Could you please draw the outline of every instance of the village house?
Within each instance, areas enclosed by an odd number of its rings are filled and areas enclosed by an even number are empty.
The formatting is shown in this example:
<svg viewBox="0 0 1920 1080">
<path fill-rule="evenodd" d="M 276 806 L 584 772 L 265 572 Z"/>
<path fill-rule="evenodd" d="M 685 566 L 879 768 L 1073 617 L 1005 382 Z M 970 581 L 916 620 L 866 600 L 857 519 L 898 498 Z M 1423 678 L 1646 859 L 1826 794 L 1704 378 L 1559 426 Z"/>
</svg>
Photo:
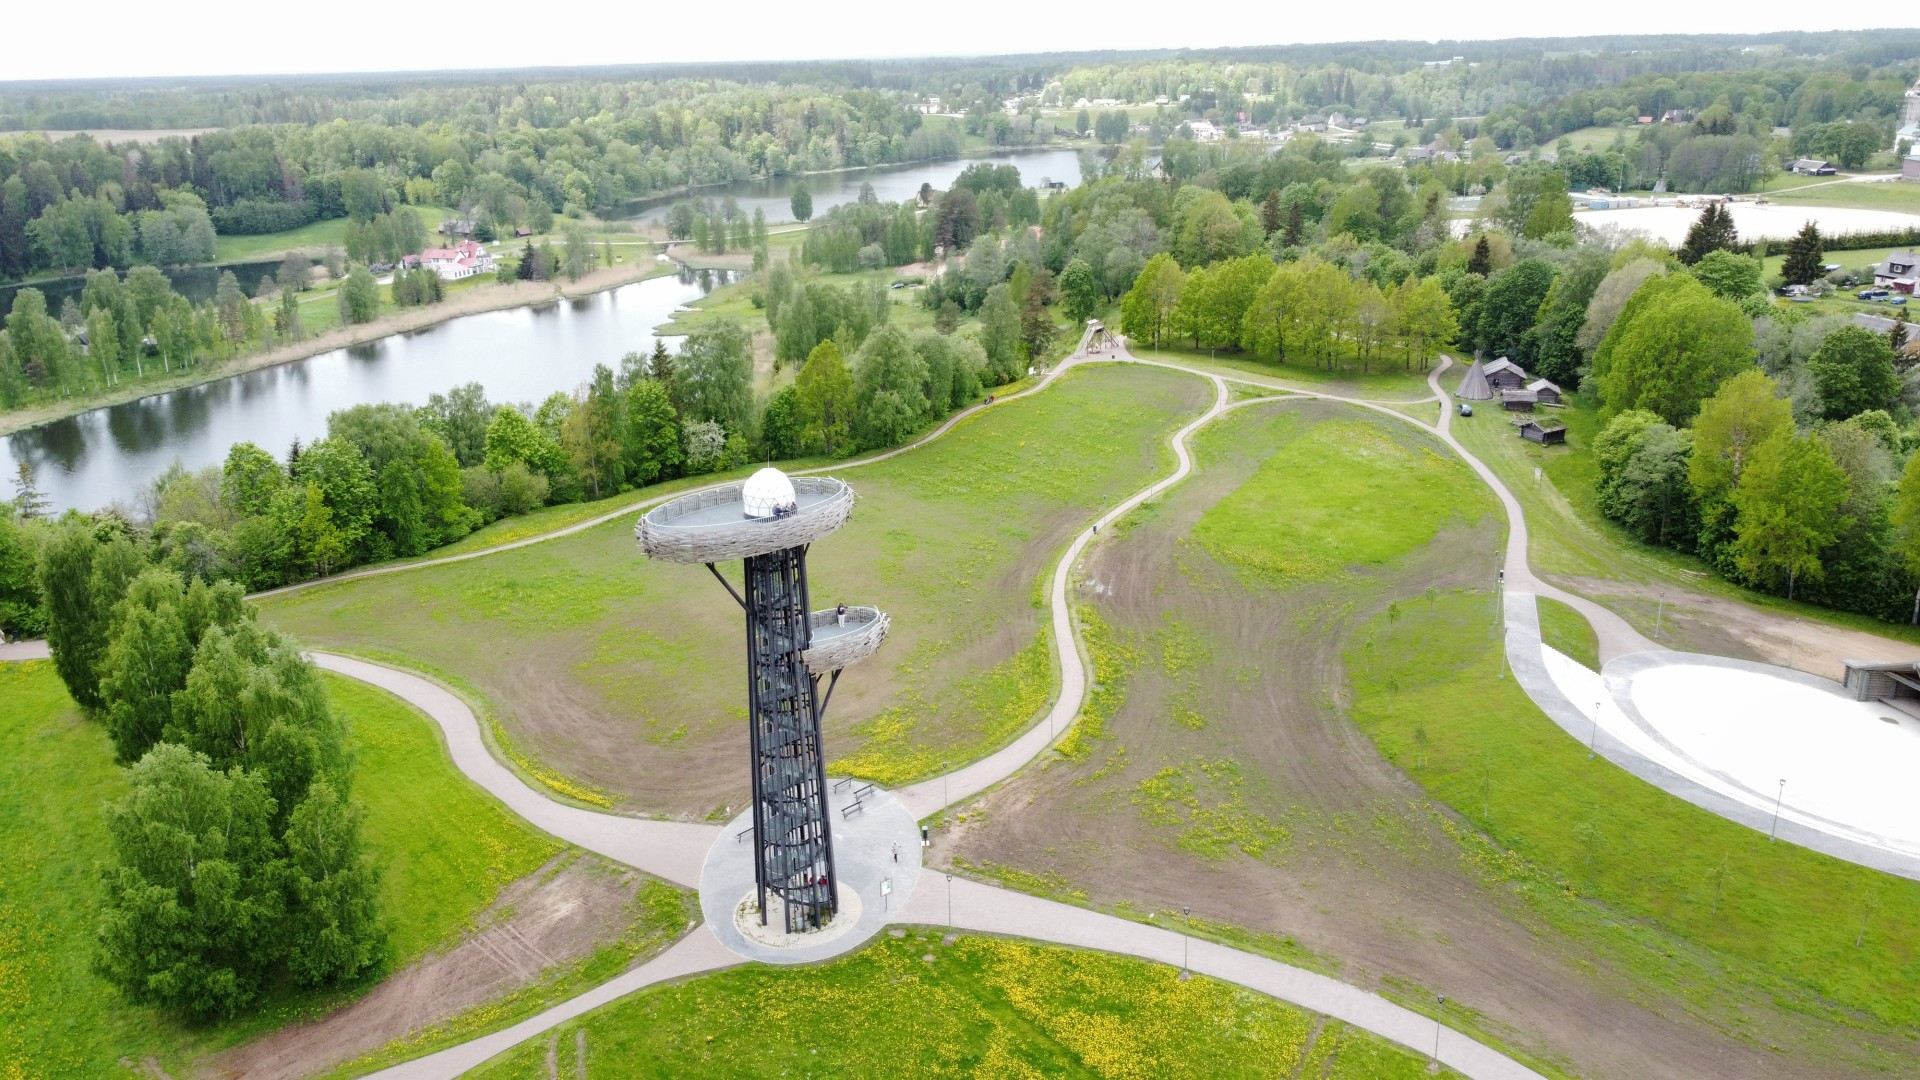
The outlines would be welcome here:
<svg viewBox="0 0 1920 1080">
<path fill-rule="evenodd" d="M 1890 253 L 1886 260 L 1877 264 L 1874 269 L 1874 284 L 1879 287 L 1910 294 L 1914 292 L 1916 281 L 1920 276 L 1916 269 L 1920 267 L 1920 256 L 1910 249 Z"/>
<path fill-rule="evenodd" d="M 1219 141 L 1224 137 L 1224 132 L 1210 120 L 1204 119 L 1188 120 L 1185 125 L 1193 139 L 1198 142 L 1207 143 Z"/>
<path fill-rule="evenodd" d="M 1527 384 L 1525 390 L 1534 394 L 1538 403 L 1558 406 L 1563 403 L 1563 391 L 1558 385 L 1544 378 L 1538 378 Z"/>
<path fill-rule="evenodd" d="M 1794 161 L 1789 167 L 1790 171 L 1796 174 L 1803 175 L 1824 176 L 1835 175 L 1837 171 L 1827 160 L 1802 158 Z"/>
<path fill-rule="evenodd" d="M 494 257 L 480 244 L 471 240 L 464 240 L 449 248 L 429 248 L 416 255 L 405 256 L 400 263 L 407 268 L 425 267 L 432 270 L 444 280 L 454 281 L 495 271 Z"/>
</svg>

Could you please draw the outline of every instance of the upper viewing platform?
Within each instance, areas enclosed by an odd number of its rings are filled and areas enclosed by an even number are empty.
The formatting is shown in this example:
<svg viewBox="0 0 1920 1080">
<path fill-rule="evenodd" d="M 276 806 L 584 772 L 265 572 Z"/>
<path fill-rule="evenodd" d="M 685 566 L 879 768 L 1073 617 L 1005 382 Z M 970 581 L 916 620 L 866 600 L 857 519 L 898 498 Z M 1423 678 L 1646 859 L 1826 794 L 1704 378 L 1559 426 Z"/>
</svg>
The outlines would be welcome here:
<svg viewBox="0 0 1920 1080">
<path fill-rule="evenodd" d="M 638 521 L 634 534 L 649 557 L 688 563 L 709 563 L 742 559 L 809 543 L 839 528 L 849 517 L 856 497 L 852 488 L 840 480 L 821 477 L 790 478 L 776 469 L 765 467 L 747 480 L 702 489 L 653 508 Z"/>
</svg>

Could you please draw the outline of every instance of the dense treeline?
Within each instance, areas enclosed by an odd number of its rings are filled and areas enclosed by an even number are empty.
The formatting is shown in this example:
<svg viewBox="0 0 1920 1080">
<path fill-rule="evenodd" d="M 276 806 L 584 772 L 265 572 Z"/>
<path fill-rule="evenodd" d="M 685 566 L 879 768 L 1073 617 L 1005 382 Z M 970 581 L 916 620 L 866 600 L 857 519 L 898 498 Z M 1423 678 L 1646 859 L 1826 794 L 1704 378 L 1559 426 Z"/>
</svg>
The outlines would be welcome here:
<svg viewBox="0 0 1920 1080">
<path fill-rule="evenodd" d="M 33 585 L 44 598 L 37 616 L 47 633 L 56 669 L 76 703 L 106 729 L 118 761 L 130 769 L 131 792 L 105 809 L 113 861 L 107 866 L 93 967 L 130 999 L 198 1019 L 235 1016 L 287 981 L 306 988 L 351 984 L 386 959 L 385 929 L 377 909 L 378 871 L 363 854 L 343 721 L 331 709 L 316 670 L 291 640 L 257 625 L 237 583 L 184 577 L 154 560 L 161 552 L 117 519 L 72 517 L 56 525 L 16 524 L 10 512 L 0 522 L 0 554 L 29 542 L 38 548 Z M 0 595 L 21 590 L 18 579 L 0 578 Z"/>
<path fill-rule="evenodd" d="M 52 142 L 35 135 L 0 142 L 0 278 L 42 271 L 126 265 L 136 258 L 161 264 L 211 259 L 213 234 L 278 232 L 321 219 L 349 217 L 361 223 L 402 205 L 454 206 L 496 231 L 549 225 L 553 214 L 611 213 L 630 199 L 676 188 L 755 176 L 950 157 L 959 149 L 951 122 L 930 122 L 896 94 L 873 91 L 828 92 L 816 86 L 761 87 L 699 80 L 619 83 L 576 82 L 453 89 L 438 85 L 415 87 L 377 109 L 367 102 L 339 102 L 340 115 L 323 123 L 251 124 L 145 144 L 103 145 L 80 135 Z"/>
</svg>

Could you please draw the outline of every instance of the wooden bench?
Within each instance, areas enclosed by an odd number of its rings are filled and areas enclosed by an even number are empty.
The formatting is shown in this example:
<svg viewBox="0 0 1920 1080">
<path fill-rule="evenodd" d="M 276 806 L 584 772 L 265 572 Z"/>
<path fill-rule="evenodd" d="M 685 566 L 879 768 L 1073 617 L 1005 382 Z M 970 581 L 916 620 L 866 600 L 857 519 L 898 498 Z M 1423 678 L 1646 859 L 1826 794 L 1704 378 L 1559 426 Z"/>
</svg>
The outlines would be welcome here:
<svg viewBox="0 0 1920 1080">
<path fill-rule="evenodd" d="M 831 789 L 836 792 L 841 790 L 854 782 L 854 778 L 850 777 L 845 777 L 834 782 Z"/>
<path fill-rule="evenodd" d="M 849 817 L 864 810 L 864 802 L 858 799 L 856 799 L 842 808 L 842 815 L 844 819 Z"/>
<path fill-rule="evenodd" d="M 868 783 L 854 791 L 854 798 L 857 800 L 863 799 L 876 788 L 874 783 Z"/>
</svg>

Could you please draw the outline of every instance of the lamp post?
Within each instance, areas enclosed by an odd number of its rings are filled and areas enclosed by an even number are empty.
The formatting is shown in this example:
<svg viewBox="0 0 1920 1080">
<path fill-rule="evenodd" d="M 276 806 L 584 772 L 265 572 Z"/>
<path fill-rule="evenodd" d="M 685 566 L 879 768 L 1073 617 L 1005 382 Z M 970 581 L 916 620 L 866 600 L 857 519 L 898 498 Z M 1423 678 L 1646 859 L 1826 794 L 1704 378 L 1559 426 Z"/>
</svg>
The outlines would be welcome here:
<svg viewBox="0 0 1920 1080">
<path fill-rule="evenodd" d="M 949 871 L 945 876 L 947 887 L 947 900 L 949 927 L 953 929 L 952 898 L 952 887 L 953 875 Z"/>
<path fill-rule="evenodd" d="M 1440 1068 L 1437 1057 L 1442 1028 L 1441 1012 L 1443 1012 L 1446 998 L 1442 995 L 1437 997 L 1437 1006 L 1435 1020 L 1435 1035 L 1434 1046 L 1427 1072 L 1437 1074 Z"/>
<path fill-rule="evenodd" d="M 1183 949 L 1183 961 L 1180 979 L 1184 981 L 1190 978 L 1189 957 L 1190 907 L 1183 905 L 1181 911 L 1183 918 L 1183 923 L 1181 932 Z"/>
<path fill-rule="evenodd" d="M 1597 742 L 1597 731 L 1604 698 L 1597 698 L 1590 732 L 1589 759 L 1593 759 L 1596 753 L 1595 749 Z"/>
<path fill-rule="evenodd" d="M 1777 828 L 1786 779 L 1782 778 L 1779 783 L 1776 799 L 1776 804 L 1769 836 L 1770 841 L 1777 839 Z"/>
</svg>

